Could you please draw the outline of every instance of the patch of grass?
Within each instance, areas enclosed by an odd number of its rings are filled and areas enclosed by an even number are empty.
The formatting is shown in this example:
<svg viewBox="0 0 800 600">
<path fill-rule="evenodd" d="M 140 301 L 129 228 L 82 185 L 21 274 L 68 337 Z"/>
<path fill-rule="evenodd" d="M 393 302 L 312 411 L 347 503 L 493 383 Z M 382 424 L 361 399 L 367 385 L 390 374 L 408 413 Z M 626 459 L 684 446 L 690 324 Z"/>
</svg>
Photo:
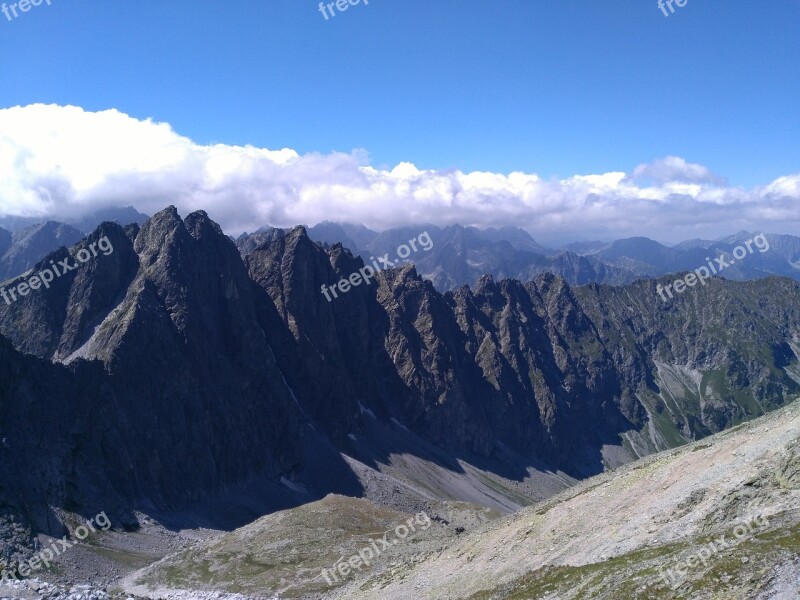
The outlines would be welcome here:
<svg viewBox="0 0 800 600">
<path fill-rule="evenodd" d="M 601 562 L 577 567 L 571 566 L 548 566 L 525 575 L 511 584 L 495 590 L 480 592 L 469 597 L 469 600 L 531 600 L 557 594 L 559 598 L 587 598 L 606 597 L 616 599 L 635 599 L 666 598 L 670 596 L 659 596 L 657 587 L 652 584 L 643 589 L 643 583 L 647 580 L 656 580 L 660 577 L 657 566 L 665 563 L 667 558 L 680 551 L 685 544 L 674 544 L 653 548 L 646 548 Z M 666 584 L 661 584 L 663 588 L 667 589 Z M 602 597 L 598 594 L 609 594 Z"/>
<path fill-rule="evenodd" d="M 106 558 L 111 561 L 123 564 L 136 569 L 142 568 L 154 562 L 158 559 L 150 555 L 127 551 L 122 551 L 97 545 L 91 546 L 91 551 L 97 555 Z"/>
<path fill-rule="evenodd" d="M 639 550 L 598 563 L 580 566 L 548 566 L 529 573 L 506 585 L 474 594 L 468 600 L 535 600 L 551 596 L 562 600 L 629 600 L 665 600 L 705 598 L 728 598 L 752 597 L 766 585 L 767 575 L 778 563 L 795 557 L 800 547 L 800 523 L 787 528 L 778 528 L 752 535 L 733 546 L 713 553 L 705 565 L 699 563 L 688 572 L 677 589 L 671 589 L 661 575 L 662 570 L 673 568 L 719 536 L 704 536 L 695 540 Z"/>
<path fill-rule="evenodd" d="M 702 450 L 709 448 L 713 446 L 713 444 L 699 444 L 693 447 L 692 447 L 691 451 L 694 452 Z"/>
</svg>

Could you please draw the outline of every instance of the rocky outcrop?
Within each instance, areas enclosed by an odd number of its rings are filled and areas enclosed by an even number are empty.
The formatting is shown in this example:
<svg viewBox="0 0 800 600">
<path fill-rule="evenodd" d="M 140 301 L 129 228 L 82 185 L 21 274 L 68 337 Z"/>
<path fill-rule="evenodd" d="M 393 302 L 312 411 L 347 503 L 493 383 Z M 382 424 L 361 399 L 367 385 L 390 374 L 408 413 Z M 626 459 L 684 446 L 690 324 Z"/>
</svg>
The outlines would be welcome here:
<svg viewBox="0 0 800 600">
<path fill-rule="evenodd" d="M 5 341 L 1 434 L 17 454 L 3 465 L 8 469 L 2 481 L 12 483 L 21 505 L 50 504 L 82 509 L 90 503 L 164 510 L 184 506 L 257 475 L 280 476 L 303 462 L 300 431 L 302 415 L 281 373 L 258 318 L 263 303 L 232 242 L 201 212 L 181 220 L 173 208 L 151 218 L 140 231 L 107 223 L 81 244 L 86 244 L 99 235 L 109 235 L 115 251 L 63 276 L 48 290 L 42 289 L 1 311 L 3 334 L 19 340 L 19 347 L 41 358 L 23 357 Z"/>
</svg>

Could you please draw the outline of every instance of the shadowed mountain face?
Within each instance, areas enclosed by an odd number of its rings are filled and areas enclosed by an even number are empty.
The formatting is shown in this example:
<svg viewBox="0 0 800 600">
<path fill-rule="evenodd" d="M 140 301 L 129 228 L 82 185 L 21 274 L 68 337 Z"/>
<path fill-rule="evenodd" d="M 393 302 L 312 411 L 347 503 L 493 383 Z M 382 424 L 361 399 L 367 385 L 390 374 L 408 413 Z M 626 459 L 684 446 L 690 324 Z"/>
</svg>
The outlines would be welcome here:
<svg viewBox="0 0 800 600">
<path fill-rule="evenodd" d="M 42 374 L 32 380 L 15 368 L 3 379 L 2 434 L 17 459 L 5 464 L 10 471 L 6 482 L 16 481 L 5 500 L 15 506 L 30 506 L 33 501 L 84 508 L 90 503 L 164 510 L 203 499 L 206 495 L 258 475 L 280 475 L 302 463 L 300 412 L 282 376 L 258 321 L 257 292 L 234 246 L 203 213 L 195 213 L 182 222 L 173 208 L 151 218 L 141 230 L 107 223 L 80 245 L 87 245 L 96 237 L 107 234 L 115 249 L 56 280 L 57 285 L 24 298 L 0 312 L 3 334 L 24 351 L 66 364 L 35 363 Z M 38 423 L 47 423 L 49 438 L 41 444 L 26 432 Z M 5 346 L 13 361 L 32 362 Z M 40 514 L 30 514 L 39 527 L 43 527 Z M 60 466 L 42 471 L 41 464 Z M 58 391 L 50 395 L 45 384 Z"/>
<path fill-rule="evenodd" d="M 798 388 L 796 348 L 798 284 L 776 279 L 738 285 L 718 279 L 665 306 L 655 290 L 656 282 L 642 282 L 623 288 L 588 286 L 573 290 L 560 278 L 545 275 L 526 285 L 484 277 L 475 288 L 440 295 L 409 266 L 380 273 L 373 285 L 356 287 L 329 303 L 319 290 L 360 269 L 363 263 L 337 245 L 327 251 L 311 243 L 302 227 L 287 233 L 277 232 L 246 257 L 251 276 L 267 291 L 294 337 L 304 364 L 318 365 L 291 384 L 325 387 L 319 370 L 330 369 L 337 383 L 327 392 L 335 397 L 344 389 L 346 413 L 331 417 L 341 431 L 358 424 L 349 420 L 352 401 L 381 415 L 399 419 L 441 446 L 489 455 L 501 443 L 523 454 L 547 459 L 575 474 L 594 472 L 602 467 L 716 431 L 780 405 Z M 734 322 L 758 334 L 742 335 Z M 285 373 L 299 372 L 287 363 Z M 331 409 L 313 406 L 311 413 Z"/>
<path fill-rule="evenodd" d="M 663 452 L 579 483 L 558 496 L 499 518 L 477 513 L 484 518 L 465 520 L 469 506 L 431 506 L 422 514 L 431 523 L 378 553 L 362 551 L 376 532 L 386 532 L 392 542 L 398 525 L 410 517 L 359 499 L 334 497 L 261 518 L 238 530 L 178 552 L 131 575 L 122 586 L 131 593 L 161 587 L 246 593 L 250 597 L 394 599 L 421 598 L 427 599 L 514 600 L 548 598 L 615 600 L 639 598 L 653 600 L 730 598 L 764 600 L 797 598 L 800 569 L 797 552 L 800 529 L 800 404 L 795 403 L 760 419 L 679 449 Z M 351 570 L 337 569 L 341 561 L 360 552 L 366 562 Z M 293 549 L 290 562 L 285 559 L 287 546 Z"/>
<path fill-rule="evenodd" d="M 741 283 L 715 279 L 663 304 L 651 280 L 616 288 L 595 285 L 573 288 L 563 279 L 547 273 L 526 284 L 484 276 L 476 286 L 441 294 L 410 265 L 378 273 L 369 285 L 358 285 L 328 301 L 320 290 L 361 269 L 364 263 L 339 244 L 325 248 L 311 241 L 304 228 L 268 231 L 238 240 L 240 249 L 201 211 L 181 219 L 173 207 L 152 216 L 141 228 L 105 223 L 71 253 L 107 235 L 114 253 L 101 255 L 11 306 L 0 305 L 3 363 L 0 433 L 3 445 L 3 503 L 26 514 L 41 529 L 49 523 L 47 505 L 151 510 L 167 511 L 197 504 L 258 478 L 285 478 L 298 503 L 337 490 L 357 495 L 362 490 L 339 452 L 376 468 L 398 456 L 421 455 L 455 478 L 467 478 L 465 462 L 517 482 L 529 477 L 528 467 L 585 477 L 641 456 L 716 432 L 784 404 L 799 389 L 800 283 L 777 278 Z M 469 232 L 453 230 L 453 250 Z M 434 238 L 434 246 L 447 253 L 449 246 Z M 42 265 L 62 256 L 63 250 L 45 258 Z M 47 421 L 42 431 L 32 432 L 34 424 Z"/>
</svg>

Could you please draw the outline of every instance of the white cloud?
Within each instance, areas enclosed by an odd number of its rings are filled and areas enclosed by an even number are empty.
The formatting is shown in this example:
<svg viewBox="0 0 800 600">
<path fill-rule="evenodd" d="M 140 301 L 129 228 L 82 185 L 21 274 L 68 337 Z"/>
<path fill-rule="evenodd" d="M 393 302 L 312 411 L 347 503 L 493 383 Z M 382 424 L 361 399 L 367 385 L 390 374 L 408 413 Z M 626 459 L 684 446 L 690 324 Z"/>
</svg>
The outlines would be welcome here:
<svg viewBox="0 0 800 600">
<path fill-rule="evenodd" d="M 726 185 L 725 180 L 716 175 L 703 165 L 687 163 L 684 158 L 673 156 L 668 156 L 648 164 L 640 164 L 632 172 L 631 179 L 638 181 L 649 179 L 658 183 L 689 183 L 721 185 Z"/>
<path fill-rule="evenodd" d="M 541 239 L 646 236 L 675 241 L 695 236 L 714 237 L 742 229 L 800 233 L 800 174 L 790 174 L 751 190 L 730 187 L 706 167 L 672 156 L 635 167 L 631 173 L 618 172 L 578 175 L 562 180 L 545 180 L 535 174 L 422 170 L 408 162 L 385 171 L 369 166 L 364 152 L 300 155 L 292 149 L 270 150 L 249 146 L 199 145 L 173 131 L 169 124 L 138 120 L 115 110 L 89 112 L 73 106 L 35 105 L 0 110 L 0 215 L 40 216 L 54 218 L 77 216 L 105 207 L 130 205 L 151 214 L 173 203 L 183 214 L 203 208 L 232 235 L 267 224 L 282 226 L 331 220 L 358 222 L 374 228 L 421 223 L 524 227 Z"/>
</svg>

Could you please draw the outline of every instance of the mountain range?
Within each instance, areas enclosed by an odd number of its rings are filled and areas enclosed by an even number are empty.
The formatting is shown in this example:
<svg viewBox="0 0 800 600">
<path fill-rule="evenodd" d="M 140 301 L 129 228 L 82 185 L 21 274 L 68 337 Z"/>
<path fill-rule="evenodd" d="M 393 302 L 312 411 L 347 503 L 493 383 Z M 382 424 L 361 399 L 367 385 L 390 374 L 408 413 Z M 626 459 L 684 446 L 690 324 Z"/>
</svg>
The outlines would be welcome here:
<svg viewBox="0 0 800 600">
<path fill-rule="evenodd" d="M 110 221 L 122 224 L 135 223 L 141 226 L 148 217 L 131 206 L 125 207 L 110 207 L 77 217 L 65 217 L 61 218 L 51 215 L 48 221 L 57 221 L 80 231 L 85 235 L 95 230 L 102 222 Z M 39 217 L 1 216 L 0 221 L 0 227 L 12 232 L 35 225 L 39 225 L 44 221 Z"/>
<path fill-rule="evenodd" d="M 24 228 L 10 232 L 0 228 L 0 282 L 10 279 L 31 269 L 42 257 L 63 246 L 71 247 L 83 238 L 84 234 L 78 230 L 66 224 L 50 221 L 43 223 L 30 225 Z"/>
<path fill-rule="evenodd" d="M 306 229 L 311 240 L 329 245 L 340 243 L 367 263 L 384 254 L 394 256 L 397 248 L 426 230 L 434 243 L 430 252 L 416 252 L 406 260 L 414 263 L 422 276 L 432 281 L 439 291 L 452 291 L 463 285 L 474 286 L 482 275 L 489 274 L 498 280 L 509 278 L 528 281 L 543 273 L 556 273 L 571 285 L 583 285 L 591 282 L 623 285 L 641 278 L 654 277 L 701 268 L 720 256 L 732 264 L 719 276 L 734 280 L 750 280 L 776 275 L 800 279 L 800 236 L 769 234 L 767 250 L 752 247 L 743 260 L 731 260 L 735 248 L 754 238 L 757 234 L 744 231 L 715 241 L 696 239 L 686 241 L 671 247 L 643 237 L 604 242 L 574 242 L 555 250 L 541 246 L 523 229 L 511 227 L 480 229 L 456 225 L 443 228 L 432 225 L 395 228 L 378 233 L 360 225 L 325 222 Z M 51 221 L 42 224 L 31 218 L 0 218 L 0 281 L 19 275 L 45 254 L 62 246 L 71 246 L 104 221 L 143 224 L 147 216 L 130 207 L 99 212 L 90 216 L 62 223 Z M 245 254 L 265 239 L 274 228 L 266 226 L 252 234 L 242 234 L 235 241 Z M 11 225 L 10 230 L 1 229 L 4 224 Z"/>
<path fill-rule="evenodd" d="M 378 233 L 363 226 L 326 222 L 307 229 L 308 235 L 315 241 L 331 245 L 339 242 L 369 264 L 371 257 L 395 254 L 397 248 L 426 230 L 435 244 L 430 252 L 418 252 L 409 257 L 423 277 L 432 281 L 439 291 L 452 291 L 463 285 L 474 286 L 482 275 L 489 274 L 498 280 L 509 278 L 528 281 L 543 273 L 557 273 L 571 285 L 583 285 L 591 282 L 623 285 L 642 278 L 654 277 L 701 268 L 717 257 L 724 257 L 732 265 L 719 275 L 733 280 L 751 280 L 776 275 L 800 279 L 800 237 L 772 234 L 766 235 L 768 249 L 763 250 L 751 244 L 752 250 L 740 261 L 730 261 L 735 248 L 759 235 L 743 231 L 716 241 L 690 240 L 670 247 L 644 237 L 629 238 L 610 242 L 580 242 L 565 244 L 561 249 L 549 249 L 539 245 L 524 229 L 509 227 L 482 230 L 457 225 L 441 228 L 434 225 L 394 228 Z M 237 239 L 237 244 L 245 251 L 264 237 L 272 228 L 266 227 L 253 234 L 244 234 Z"/>
<path fill-rule="evenodd" d="M 546 499 L 584 479 L 737 426 L 789 404 L 800 392 L 800 282 L 782 276 L 742 282 L 716 278 L 664 303 L 655 290 L 671 278 L 639 278 L 625 285 L 571 284 L 568 277 L 543 271 L 523 280 L 497 278 L 490 272 L 533 256 L 555 261 L 519 232 L 426 227 L 391 230 L 373 238 L 362 227 L 345 230 L 349 240 L 373 254 L 390 251 L 427 230 L 434 247 L 416 263 L 377 272 L 371 284 L 355 286 L 330 302 L 320 291 L 364 268 L 364 261 L 339 242 L 315 242 L 313 229 L 269 229 L 233 241 L 202 210 L 181 218 L 172 206 L 137 225 L 105 222 L 69 250 L 62 247 L 43 257 L 34 271 L 107 238 L 114 248 L 14 303 L 0 303 L 0 532 L 7 564 L 31 551 L 37 534 L 64 535 L 68 513 L 91 516 L 105 510 L 117 528 L 136 530 L 153 518 L 177 530 L 196 526 L 232 530 L 276 510 L 297 508 L 332 494 L 366 499 L 391 511 L 417 511 L 458 502 L 503 514 Z M 623 269 L 593 260 L 619 261 L 643 246 L 638 263 L 680 265 L 676 256 L 695 257 L 740 242 L 739 238 L 667 252 L 644 240 L 610 244 L 584 260 L 595 269 Z M 471 286 L 455 284 L 477 272 L 476 252 L 493 265 Z M 770 236 L 771 252 L 793 253 L 793 238 Z"/>
</svg>

